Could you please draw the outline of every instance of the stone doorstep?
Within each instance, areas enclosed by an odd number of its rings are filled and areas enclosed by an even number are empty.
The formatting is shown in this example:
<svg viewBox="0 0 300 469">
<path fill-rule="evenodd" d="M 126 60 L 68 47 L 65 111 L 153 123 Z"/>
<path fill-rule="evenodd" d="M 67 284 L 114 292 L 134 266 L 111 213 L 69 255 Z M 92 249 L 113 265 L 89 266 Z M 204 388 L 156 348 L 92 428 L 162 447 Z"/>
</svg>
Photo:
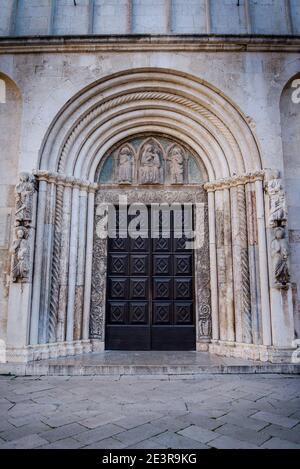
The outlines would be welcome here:
<svg viewBox="0 0 300 469">
<path fill-rule="evenodd" d="M 252 364 L 253 363 L 238 365 L 229 364 L 211 365 L 133 365 L 102 364 L 96 365 L 80 364 L 80 363 L 72 365 L 65 363 L 61 358 L 56 364 L 52 364 L 42 361 L 20 365 L 10 363 L 0 364 L 0 375 L 35 376 L 85 376 L 110 375 L 114 376 L 123 375 L 141 375 L 148 376 L 153 375 L 176 376 L 196 376 L 204 374 L 283 374 L 287 374 L 296 375 L 300 374 L 300 364 L 270 364 L 272 363 Z"/>
</svg>

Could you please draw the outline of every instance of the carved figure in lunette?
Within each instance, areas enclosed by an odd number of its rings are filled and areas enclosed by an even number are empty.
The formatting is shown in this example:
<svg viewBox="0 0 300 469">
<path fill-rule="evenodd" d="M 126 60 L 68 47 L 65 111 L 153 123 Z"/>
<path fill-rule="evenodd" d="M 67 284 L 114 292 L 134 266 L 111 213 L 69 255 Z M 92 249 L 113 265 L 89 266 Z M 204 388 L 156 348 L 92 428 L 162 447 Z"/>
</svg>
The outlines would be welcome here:
<svg viewBox="0 0 300 469">
<path fill-rule="evenodd" d="M 119 183 L 131 183 L 132 181 L 132 173 L 133 155 L 132 151 L 128 145 L 124 145 L 126 146 L 122 147 L 119 153 L 119 160 L 118 177 Z"/>
<path fill-rule="evenodd" d="M 156 145 L 152 142 L 146 144 L 144 148 L 141 156 L 140 177 L 140 182 L 144 184 L 156 184 L 160 182 L 160 169 L 161 167 L 159 151 Z"/>
<path fill-rule="evenodd" d="M 183 150 L 177 145 L 175 145 L 171 150 L 168 156 L 169 162 L 170 162 L 171 176 L 171 183 L 176 184 L 182 184 L 184 181 L 184 157 Z"/>
</svg>

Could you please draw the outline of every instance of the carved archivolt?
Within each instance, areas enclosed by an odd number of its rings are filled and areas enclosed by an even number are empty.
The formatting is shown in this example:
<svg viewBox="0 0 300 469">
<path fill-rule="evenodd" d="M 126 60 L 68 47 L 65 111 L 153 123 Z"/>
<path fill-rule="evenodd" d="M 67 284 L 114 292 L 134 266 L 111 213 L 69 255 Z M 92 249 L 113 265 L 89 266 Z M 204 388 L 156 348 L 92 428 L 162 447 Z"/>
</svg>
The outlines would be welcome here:
<svg viewBox="0 0 300 469">
<path fill-rule="evenodd" d="M 226 139 L 232 146 L 235 152 L 241 157 L 241 151 L 235 139 L 232 135 L 230 131 L 219 118 L 203 106 L 187 98 L 177 95 L 173 95 L 169 93 L 164 93 L 152 91 L 147 92 L 142 92 L 132 93 L 117 97 L 99 105 L 83 117 L 73 128 L 71 132 L 66 139 L 59 157 L 58 170 L 59 172 L 63 172 L 71 148 L 78 136 L 89 123 L 95 120 L 104 113 L 116 107 L 136 101 L 151 100 L 167 101 L 172 103 L 181 105 L 198 113 L 214 125 L 219 132 L 224 135 Z"/>
</svg>

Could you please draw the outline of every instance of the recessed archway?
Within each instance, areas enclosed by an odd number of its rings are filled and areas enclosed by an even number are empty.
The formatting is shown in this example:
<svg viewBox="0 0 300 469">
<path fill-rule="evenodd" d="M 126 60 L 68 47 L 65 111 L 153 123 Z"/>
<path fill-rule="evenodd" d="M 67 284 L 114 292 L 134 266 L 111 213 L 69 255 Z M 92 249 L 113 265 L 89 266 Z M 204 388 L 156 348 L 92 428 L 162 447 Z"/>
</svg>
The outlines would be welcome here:
<svg viewBox="0 0 300 469">
<path fill-rule="evenodd" d="M 209 84 L 195 77 L 172 70 L 156 69 L 139 69 L 115 74 L 90 85 L 67 103 L 53 122 L 44 140 L 41 150 L 39 167 L 94 181 L 95 171 L 103 155 L 114 144 L 126 136 L 144 132 L 162 132 L 173 137 L 179 138 L 187 143 L 203 158 L 210 181 L 221 178 L 261 169 L 261 164 L 257 142 L 246 118 L 234 103 Z"/>
</svg>

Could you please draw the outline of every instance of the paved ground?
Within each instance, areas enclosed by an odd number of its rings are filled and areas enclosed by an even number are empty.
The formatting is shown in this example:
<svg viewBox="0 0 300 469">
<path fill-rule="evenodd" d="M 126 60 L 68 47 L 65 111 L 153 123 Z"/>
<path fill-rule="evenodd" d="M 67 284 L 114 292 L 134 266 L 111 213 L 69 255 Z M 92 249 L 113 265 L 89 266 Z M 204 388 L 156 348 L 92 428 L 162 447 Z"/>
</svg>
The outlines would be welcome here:
<svg viewBox="0 0 300 469">
<path fill-rule="evenodd" d="M 283 375 L 199 375 L 195 377 L 140 376 L 72 377 L 10 377 L 0 376 L 0 448 L 191 448 L 300 448 L 300 377 Z"/>
</svg>

